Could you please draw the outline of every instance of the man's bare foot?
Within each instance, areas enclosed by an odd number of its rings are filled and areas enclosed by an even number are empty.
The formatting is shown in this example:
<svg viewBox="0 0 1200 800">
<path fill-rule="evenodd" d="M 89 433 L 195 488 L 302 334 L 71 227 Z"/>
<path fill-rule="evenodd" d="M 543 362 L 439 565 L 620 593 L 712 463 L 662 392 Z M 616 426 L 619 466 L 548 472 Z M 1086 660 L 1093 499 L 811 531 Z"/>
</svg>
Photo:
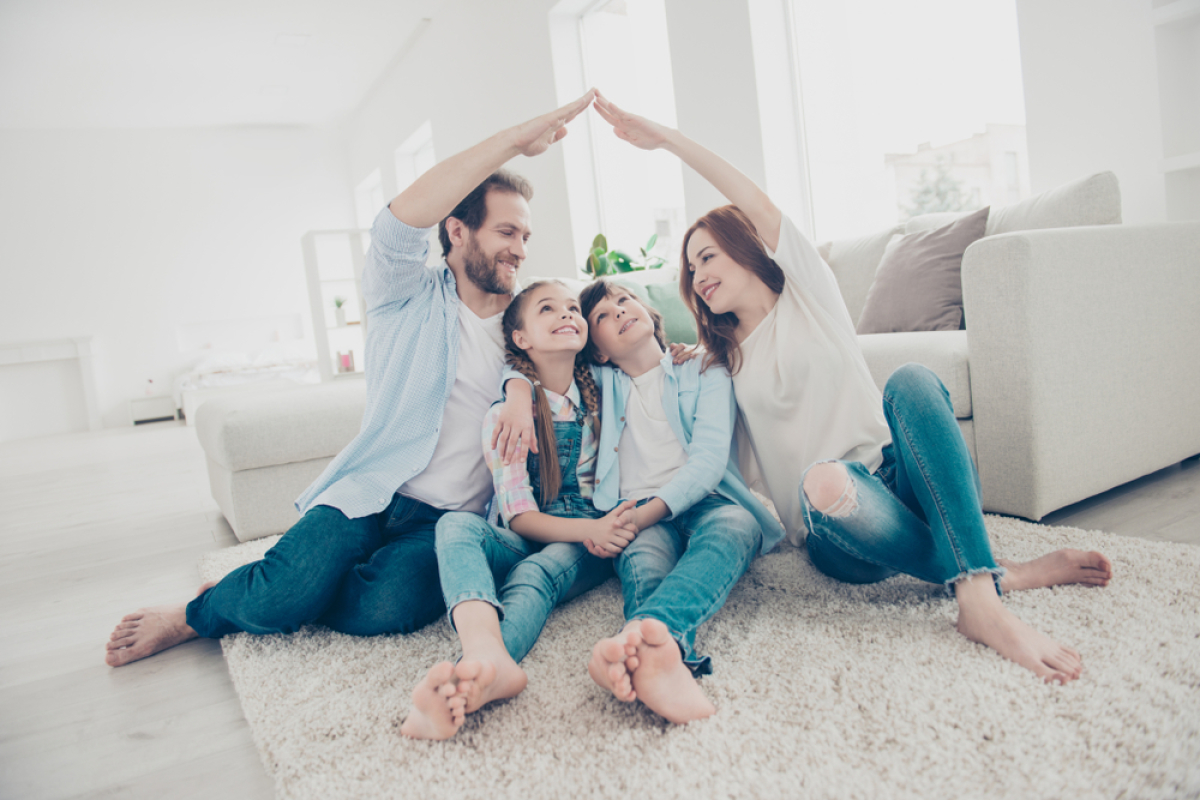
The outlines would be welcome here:
<svg viewBox="0 0 1200 800">
<path fill-rule="evenodd" d="M 997 562 L 1009 571 L 1001 580 L 1001 587 L 1004 592 L 1070 584 L 1082 584 L 1104 587 L 1112 579 L 1112 563 L 1100 552 L 1069 549 L 1060 549 L 1029 562 L 1016 562 L 1002 559 Z"/>
<path fill-rule="evenodd" d="M 969 639 L 992 648 L 1004 657 L 1033 672 L 1047 682 L 1056 681 L 1062 684 L 1078 678 L 1082 671 L 1082 662 L 1078 653 L 1030 627 L 1006 609 L 995 591 L 993 579 L 989 573 L 970 577 L 957 583 L 955 587 L 959 610 L 957 630 Z"/>
<path fill-rule="evenodd" d="M 186 622 L 186 604 L 173 605 L 144 608 L 125 616 L 110 635 L 105 660 L 109 666 L 118 667 L 150 656 L 181 643 L 199 636 Z M 207 582 L 198 589 L 197 596 L 214 586 L 216 582 Z"/>
<path fill-rule="evenodd" d="M 411 738 L 441 740 L 451 738 L 461 727 L 465 718 L 465 699 L 459 691 L 454 672 L 454 666 L 446 661 L 433 666 L 412 692 L 413 709 L 401 725 L 400 734 Z"/>
<path fill-rule="evenodd" d="M 458 684 L 458 691 L 465 701 L 465 713 L 472 713 L 491 702 L 516 696 L 526 688 L 528 681 L 527 675 L 504 649 L 487 653 L 485 658 L 469 658 L 465 652 L 463 659 L 455 666 L 454 671 Z"/>
<path fill-rule="evenodd" d="M 610 692 L 621 702 L 632 702 L 637 696 L 632 684 L 631 674 L 638 666 L 637 647 L 641 642 L 641 628 L 639 619 L 628 624 L 620 633 L 613 637 L 603 639 L 595 644 L 588 666 L 589 674 L 597 685 Z"/>
<path fill-rule="evenodd" d="M 680 724 L 708 717 L 716 712 L 715 707 L 704 694 L 690 670 L 683 662 L 679 647 L 663 623 L 653 619 L 634 620 L 627 628 L 637 626 L 640 641 L 637 645 L 637 667 L 632 670 L 631 679 L 637 698 L 648 707 L 672 723 Z"/>
</svg>

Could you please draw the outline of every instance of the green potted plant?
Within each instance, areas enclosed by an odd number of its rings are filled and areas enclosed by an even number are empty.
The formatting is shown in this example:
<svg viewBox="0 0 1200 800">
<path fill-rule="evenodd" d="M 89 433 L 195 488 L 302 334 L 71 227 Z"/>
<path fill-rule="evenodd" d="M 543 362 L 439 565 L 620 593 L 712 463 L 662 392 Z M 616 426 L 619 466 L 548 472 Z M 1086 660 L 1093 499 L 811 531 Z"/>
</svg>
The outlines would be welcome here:
<svg viewBox="0 0 1200 800">
<path fill-rule="evenodd" d="M 341 296 L 334 296 L 333 301 L 335 308 L 335 319 L 337 327 L 342 327 L 346 325 L 346 315 L 344 305 L 346 301 L 346 298 Z"/>
<path fill-rule="evenodd" d="M 609 250 L 606 238 L 601 232 L 594 239 L 583 271 L 592 278 L 644 270 L 661 268 L 666 262 L 664 258 L 650 254 L 657 241 L 657 234 L 652 235 L 644 247 L 639 248 L 640 257 L 636 258 L 620 250 Z"/>
</svg>

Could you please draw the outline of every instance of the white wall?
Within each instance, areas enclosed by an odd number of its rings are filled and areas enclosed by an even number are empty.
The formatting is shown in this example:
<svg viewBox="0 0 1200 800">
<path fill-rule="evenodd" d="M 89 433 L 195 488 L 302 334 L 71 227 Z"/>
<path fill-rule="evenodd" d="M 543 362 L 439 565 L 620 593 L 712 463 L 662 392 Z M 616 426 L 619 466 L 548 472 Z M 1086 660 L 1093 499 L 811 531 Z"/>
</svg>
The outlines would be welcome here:
<svg viewBox="0 0 1200 800">
<path fill-rule="evenodd" d="M 557 104 L 550 44 L 548 15 L 553 0 L 525 0 L 520 3 L 481 2 L 477 0 L 443 0 L 432 22 L 404 60 L 392 66 L 344 126 L 351 181 L 356 184 L 377 167 L 382 172 L 384 193 L 388 201 L 396 194 L 394 151 L 425 121 L 430 120 L 437 159 L 444 160 L 505 128 L 554 109 Z M 573 251 L 562 150 L 558 146 L 533 159 L 518 156 L 506 166 L 530 180 L 535 191 L 531 204 L 533 231 L 529 255 L 522 274 L 572 276 L 578 263 L 584 256 Z"/>
<path fill-rule="evenodd" d="M 351 226 L 352 210 L 344 157 L 338 142 L 327 134 L 301 129 L 188 129 L 180 130 L 0 130 L 0 342 L 92 335 L 99 409 L 104 426 L 129 425 L 127 398 L 141 395 L 148 379 L 167 392 L 173 375 L 187 366 L 177 347 L 176 326 L 187 323 L 297 313 L 309 316 L 299 239 L 307 228 Z M 44 419 L 30 429 L 46 433 L 49 423 Z M 77 415 L 65 421 L 66 429 L 79 426 Z"/>
<path fill-rule="evenodd" d="M 1166 221 L 1164 178 L 1158 166 L 1163 156 L 1155 47 L 1150 0 L 1017 0 L 1032 190 L 1037 193 L 1096 172 L 1112 170 L 1120 182 L 1124 221 L 1131 223 Z"/>
</svg>

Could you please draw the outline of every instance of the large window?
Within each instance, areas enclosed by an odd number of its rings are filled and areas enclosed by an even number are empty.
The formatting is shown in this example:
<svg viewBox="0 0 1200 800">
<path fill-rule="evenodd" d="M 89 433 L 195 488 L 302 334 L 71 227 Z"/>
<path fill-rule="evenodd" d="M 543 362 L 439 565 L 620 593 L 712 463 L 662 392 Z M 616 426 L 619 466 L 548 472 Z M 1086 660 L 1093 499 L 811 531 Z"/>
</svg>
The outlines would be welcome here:
<svg viewBox="0 0 1200 800">
<path fill-rule="evenodd" d="M 1022 84 L 1014 0 L 842 0 L 791 0 L 796 63 L 802 100 L 808 172 L 816 237 L 826 239 L 862 235 L 925 212 L 1008 204 L 1029 195 Z"/>
<path fill-rule="evenodd" d="M 641 151 L 617 139 L 599 116 L 590 112 L 582 117 L 588 129 L 584 137 L 575 132 L 563 142 L 569 147 L 566 158 L 577 266 L 582 267 L 594 235 L 604 232 L 610 247 L 637 255 L 653 234 L 658 236 L 654 251 L 673 264 L 684 227 L 684 206 L 681 164 L 667 153 Z M 588 3 L 577 0 L 563 0 L 551 14 L 557 88 L 562 102 L 568 102 L 593 85 L 622 107 L 674 127 L 676 118 L 664 0 L 606 0 Z"/>
</svg>

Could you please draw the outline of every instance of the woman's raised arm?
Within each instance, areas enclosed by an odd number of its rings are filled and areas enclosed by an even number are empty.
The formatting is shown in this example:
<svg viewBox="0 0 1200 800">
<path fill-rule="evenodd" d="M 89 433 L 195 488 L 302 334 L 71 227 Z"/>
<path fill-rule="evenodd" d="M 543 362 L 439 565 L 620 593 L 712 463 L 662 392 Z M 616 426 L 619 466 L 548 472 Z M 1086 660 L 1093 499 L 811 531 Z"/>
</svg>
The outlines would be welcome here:
<svg viewBox="0 0 1200 800">
<path fill-rule="evenodd" d="M 782 215 L 778 208 L 758 185 L 726 160 L 676 130 L 623 110 L 597 92 L 593 107 L 612 126 L 616 136 L 643 150 L 662 149 L 672 153 L 708 181 L 751 220 L 764 243 L 773 251 L 777 248 Z"/>
</svg>

